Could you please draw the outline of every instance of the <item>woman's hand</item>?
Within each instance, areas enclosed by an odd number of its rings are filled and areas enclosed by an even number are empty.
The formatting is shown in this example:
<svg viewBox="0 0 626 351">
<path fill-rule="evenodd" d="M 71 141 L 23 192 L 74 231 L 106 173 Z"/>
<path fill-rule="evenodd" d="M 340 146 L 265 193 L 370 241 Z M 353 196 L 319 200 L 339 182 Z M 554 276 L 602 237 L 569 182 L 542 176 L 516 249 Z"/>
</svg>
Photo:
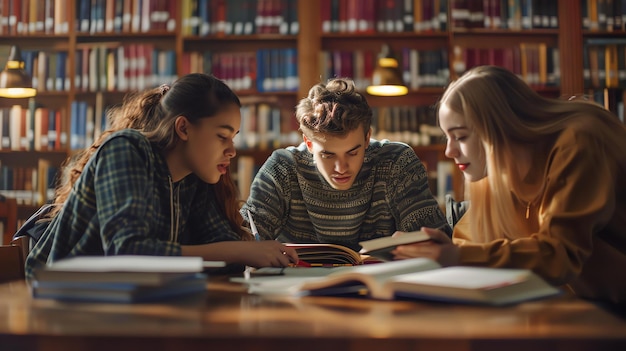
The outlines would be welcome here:
<svg viewBox="0 0 626 351">
<path fill-rule="evenodd" d="M 428 228 L 422 227 L 421 230 L 430 236 L 431 240 L 412 244 L 401 245 L 391 252 L 394 256 L 395 260 L 422 257 L 428 258 L 437 261 L 443 266 L 450 266 L 458 264 L 459 260 L 459 250 L 458 246 L 454 245 L 449 237 L 443 232 L 437 229 Z M 394 236 L 403 234 L 403 232 L 395 232 Z"/>
<path fill-rule="evenodd" d="M 181 247 L 183 256 L 201 256 L 204 260 L 213 261 L 223 261 L 227 263 L 236 263 L 254 267 L 283 267 L 287 266 L 291 263 L 297 263 L 299 259 L 295 249 L 286 246 L 280 242 L 273 240 L 265 240 L 261 241 L 226 241 L 200 245 L 184 245 Z"/>
<path fill-rule="evenodd" d="M 295 249 L 286 246 L 280 242 L 273 240 L 265 240 L 261 241 L 240 242 L 242 247 L 239 254 L 241 258 L 241 262 L 248 266 L 257 267 L 285 267 L 292 263 L 297 263 L 299 259 Z"/>
</svg>

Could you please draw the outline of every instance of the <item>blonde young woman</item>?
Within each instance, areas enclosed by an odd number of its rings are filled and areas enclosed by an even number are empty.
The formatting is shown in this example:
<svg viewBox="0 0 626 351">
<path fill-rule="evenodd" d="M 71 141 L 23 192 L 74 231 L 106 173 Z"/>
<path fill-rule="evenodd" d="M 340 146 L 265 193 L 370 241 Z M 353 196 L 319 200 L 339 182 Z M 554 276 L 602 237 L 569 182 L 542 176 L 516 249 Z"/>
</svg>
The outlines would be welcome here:
<svg viewBox="0 0 626 351">
<path fill-rule="evenodd" d="M 454 228 L 452 240 L 439 231 L 425 228 L 434 240 L 427 244 L 401 246 L 395 252 L 397 258 L 430 257 L 446 265 L 463 265 L 526 268 L 533 270 L 555 285 L 566 285 L 579 296 L 616 303 L 626 303 L 626 281 L 621 275 L 626 263 L 626 129 L 615 115 L 595 104 L 588 102 L 550 99 L 540 96 L 514 74 L 500 67 L 482 66 L 470 70 L 447 88 L 438 106 L 438 119 L 447 139 L 446 156 L 454 160 L 466 178 L 470 203 L 469 209 Z"/>
<path fill-rule="evenodd" d="M 165 86 L 147 91 L 127 100 L 119 111 L 115 111 L 113 130 L 88 149 L 70 169 L 69 175 L 57 193 L 55 208 L 51 212 L 52 219 L 28 256 L 26 263 L 27 278 L 32 278 L 33 271 L 39 266 L 64 258 L 82 255 L 120 255 L 124 254 L 201 256 L 206 260 L 226 261 L 237 266 L 285 266 L 298 260 L 295 251 L 276 241 L 254 242 L 250 234 L 241 229 L 243 220 L 239 212 L 235 188 L 229 174 L 230 161 L 236 154 L 232 141 L 240 128 L 240 100 L 220 79 L 204 74 L 190 74 L 179 79 L 171 87 Z"/>
</svg>

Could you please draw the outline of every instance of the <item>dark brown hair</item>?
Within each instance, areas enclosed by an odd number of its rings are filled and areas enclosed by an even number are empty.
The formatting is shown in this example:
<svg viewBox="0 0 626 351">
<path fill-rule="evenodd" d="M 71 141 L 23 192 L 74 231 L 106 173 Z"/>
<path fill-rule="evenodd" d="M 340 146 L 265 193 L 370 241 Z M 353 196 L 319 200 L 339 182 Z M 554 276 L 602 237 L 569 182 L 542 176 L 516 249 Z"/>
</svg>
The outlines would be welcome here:
<svg viewBox="0 0 626 351">
<path fill-rule="evenodd" d="M 234 104 L 241 107 L 240 101 L 236 94 L 222 81 L 210 75 L 198 73 L 193 73 L 180 78 L 170 87 L 165 85 L 139 93 L 129 94 L 120 106 L 110 109 L 106 114 L 112 128 L 103 132 L 91 146 L 73 157 L 63 168 L 63 176 L 56 190 L 54 202 L 57 206 L 49 214 L 54 217 L 68 197 L 72 187 L 82 172 L 88 160 L 109 136 L 116 131 L 128 128 L 141 130 L 151 142 L 163 151 L 171 150 L 179 140 L 174 127 L 176 117 L 183 115 L 193 124 L 204 118 L 209 118 L 217 114 L 228 105 Z M 239 212 L 240 203 L 236 187 L 228 171 L 215 185 L 216 198 L 221 200 L 217 205 L 230 222 L 232 229 L 241 235 L 242 239 L 249 239 L 249 234 L 241 228 L 243 220 Z"/>
</svg>

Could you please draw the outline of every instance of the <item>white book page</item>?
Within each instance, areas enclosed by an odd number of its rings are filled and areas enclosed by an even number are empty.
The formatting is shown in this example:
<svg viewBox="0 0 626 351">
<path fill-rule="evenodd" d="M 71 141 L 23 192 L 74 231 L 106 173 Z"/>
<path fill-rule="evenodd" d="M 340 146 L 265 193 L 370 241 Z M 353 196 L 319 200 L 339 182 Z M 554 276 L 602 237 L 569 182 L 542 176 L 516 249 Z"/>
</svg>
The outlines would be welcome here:
<svg viewBox="0 0 626 351">
<path fill-rule="evenodd" d="M 47 270 L 64 271 L 89 272 L 200 272 L 206 267 L 223 267 L 226 263 L 218 261 L 211 261 L 203 262 L 202 257 L 164 256 L 122 255 L 115 256 L 81 256 L 60 260 L 46 267 Z"/>
<path fill-rule="evenodd" d="M 436 271 L 402 275 L 394 278 L 394 282 L 401 282 L 446 287 L 477 290 L 475 289 L 491 289 L 519 283 L 527 280 L 529 272 L 527 270 L 515 269 L 502 269 L 475 267 L 447 267 Z"/>
</svg>

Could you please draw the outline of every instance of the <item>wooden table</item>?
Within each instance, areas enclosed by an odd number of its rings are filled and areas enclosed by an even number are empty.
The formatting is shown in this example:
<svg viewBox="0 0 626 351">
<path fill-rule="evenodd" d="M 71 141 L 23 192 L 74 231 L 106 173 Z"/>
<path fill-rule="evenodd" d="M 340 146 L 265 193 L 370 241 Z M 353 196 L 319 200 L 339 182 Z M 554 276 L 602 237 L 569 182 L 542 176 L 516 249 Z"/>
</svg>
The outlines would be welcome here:
<svg viewBox="0 0 626 351">
<path fill-rule="evenodd" d="M 626 321 L 593 304 L 568 296 L 564 296 L 507 307 L 486 307 L 428 303 L 412 301 L 376 301 L 356 298 L 324 297 L 289 298 L 247 295 L 244 287 L 221 278 L 209 278 L 208 292 L 188 299 L 158 304 L 114 304 L 68 303 L 42 299 L 32 299 L 27 285 L 23 282 L 0 284 L 0 350 L 105 350 L 109 351 L 138 350 L 260 350 L 308 350 L 323 351 L 332 350 L 375 351 L 432 350 L 626 350 Z"/>
</svg>

